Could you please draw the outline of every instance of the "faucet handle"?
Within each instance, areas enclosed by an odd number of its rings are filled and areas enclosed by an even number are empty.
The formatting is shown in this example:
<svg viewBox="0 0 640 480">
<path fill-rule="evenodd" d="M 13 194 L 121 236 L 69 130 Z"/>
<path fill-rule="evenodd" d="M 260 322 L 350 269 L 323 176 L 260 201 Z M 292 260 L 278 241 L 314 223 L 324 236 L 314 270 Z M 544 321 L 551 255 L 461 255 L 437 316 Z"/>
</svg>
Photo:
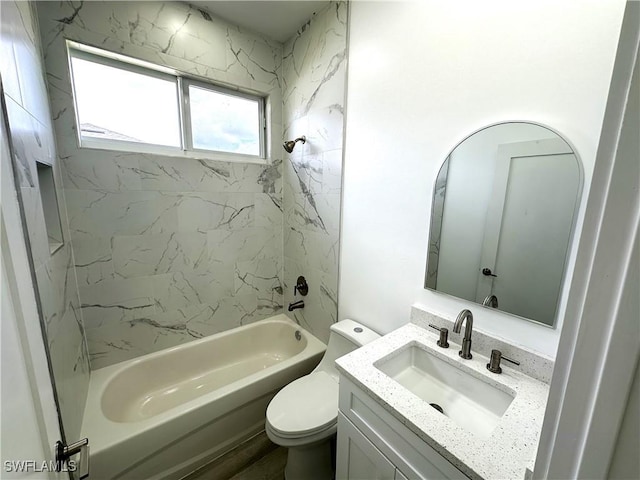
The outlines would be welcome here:
<svg viewBox="0 0 640 480">
<path fill-rule="evenodd" d="M 501 370 L 500 363 L 501 359 L 505 360 L 516 365 L 520 365 L 520 362 L 511 359 L 503 356 L 501 352 L 496 349 L 492 349 L 490 359 L 490 363 L 486 364 L 486 368 L 493 373 L 499 374 L 502 373 L 502 368 Z"/>
<path fill-rule="evenodd" d="M 295 298 L 296 293 L 300 293 L 302 296 L 306 296 L 308 293 L 309 288 L 305 278 L 304 276 L 299 276 L 297 279 L 296 284 L 294 287 L 294 296 Z"/>
<path fill-rule="evenodd" d="M 438 342 L 437 340 L 437 345 L 442 348 L 449 348 L 448 337 L 448 329 L 444 327 L 439 327 L 435 325 L 429 323 L 429 327 L 439 331 L 440 335 Z"/>
<path fill-rule="evenodd" d="M 515 365 L 520 365 L 520 362 L 516 361 L 502 355 L 501 357 L 503 361 L 504 360 L 505 360 Z"/>
</svg>

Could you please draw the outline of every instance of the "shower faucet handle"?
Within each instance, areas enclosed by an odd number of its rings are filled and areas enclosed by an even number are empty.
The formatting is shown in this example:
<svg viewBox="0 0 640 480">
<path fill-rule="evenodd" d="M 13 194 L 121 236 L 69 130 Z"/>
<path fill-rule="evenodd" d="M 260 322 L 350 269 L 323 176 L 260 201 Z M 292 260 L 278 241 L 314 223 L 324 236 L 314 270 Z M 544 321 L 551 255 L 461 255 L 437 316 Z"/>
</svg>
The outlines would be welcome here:
<svg viewBox="0 0 640 480">
<path fill-rule="evenodd" d="M 294 297 L 298 291 L 302 296 L 306 296 L 308 293 L 308 285 L 304 276 L 299 276 L 297 279 L 296 285 L 294 287 Z"/>
</svg>

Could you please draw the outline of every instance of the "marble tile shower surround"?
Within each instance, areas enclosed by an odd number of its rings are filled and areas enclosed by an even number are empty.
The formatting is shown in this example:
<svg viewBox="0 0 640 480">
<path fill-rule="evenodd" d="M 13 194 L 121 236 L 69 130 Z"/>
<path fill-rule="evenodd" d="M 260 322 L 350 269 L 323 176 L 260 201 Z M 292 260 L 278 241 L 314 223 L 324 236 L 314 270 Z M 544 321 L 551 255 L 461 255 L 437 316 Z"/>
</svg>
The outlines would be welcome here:
<svg viewBox="0 0 640 480">
<path fill-rule="evenodd" d="M 224 330 L 278 313 L 290 298 L 295 278 L 303 273 L 311 284 L 304 311 L 297 311 L 295 318 L 324 341 L 337 314 L 337 274 L 346 35 L 346 3 L 331 3 L 304 26 L 286 46 L 244 30 L 180 2 L 42 2 L 38 5 L 56 134 L 58 139 L 73 248 L 92 366 L 97 368 Z M 65 37 L 204 77 L 268 94 L 272 150 L 267 165 L 187 159 L 77 148 L 72 99 L 64 46 Z M 310 141 L 290 157 L 281 149 L 283 119 L 287 126 L 286 136 L 303 133 Z"/>
<path fill-rule="evenodd" d="M 40 305 L 46 329 L 47 339 L 60 408 L 67 438 L 78 439 L 89 381 L 89 360 L 81 316 L 80 303 L 64 198 L 59 164 L 48 102 L 45 75 L 41 59 L 41 49 L 36 12 L 31 3 L 6 1 L 2 2 L 0 54 L 1 59 L 0 70 L 2 77 L 14 158 L 18 173 L 18 187 L 24 212 L 35 272 Z M 51 255 L 46 230 L 36 161 L 52 165 L 54 180 L 58 189 L 58 204 L 65 244 Z"/>
<path fill-rule="evenodd" d="M 304 275 L 309 285 L 309 293 L 304 299 L 306 308 L 292 312 L 291 316 L 323 341 L 328 341 L 330 323 L 337 321 L 337 294 L 340 212 L 346 58 L 347 6 L 345 2 L 332 2 L 302 27 L 292 39 L 285 43 L 283 50 L 283 113 L 285 138 L 293 139 L 305 134 L 308 143 L 299 143 L 284 163 L 284 271 L 285 303 L 301 299 L 293 296 L 293 288 L 298 275 Z"/>
<path fill-rule="evenodd" d="M 38 2 L 38 9 L 54 123 L 62 169 L 71 238 L 92 369 L 99 368 L 264 318 L 282 311 L 283 292 L 282 114 L 282 44 L 243 30 L 182 2 Z M 77 147 L 72 97 L 65 48 L 65 38 L 166 66 L 214 81 L 228 83 L 269 95 L 267 112 L 273 149 L 266 164 L 175 158 L 166 156 L 83 149 Z"/>
</svg>

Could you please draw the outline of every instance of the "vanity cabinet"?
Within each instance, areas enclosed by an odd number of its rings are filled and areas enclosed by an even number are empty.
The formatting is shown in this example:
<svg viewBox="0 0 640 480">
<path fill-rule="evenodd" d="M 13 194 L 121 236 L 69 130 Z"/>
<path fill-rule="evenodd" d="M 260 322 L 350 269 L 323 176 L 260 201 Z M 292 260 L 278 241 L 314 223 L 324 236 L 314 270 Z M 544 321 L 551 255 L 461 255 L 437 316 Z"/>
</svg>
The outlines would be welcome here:
<svg viewBox="0 0 640 480">
<path fill-rule="evenodd" d="M 336 480 L 384 479 L 389 480 L 424 479 L 430 480 L 443 479 L 469 479 L 463 473 L 438 453 L 347 378 L 340 376 Z"/>
<path fill-rule="evenodd" d="M 394 480 L 396 468 L 343 414 L 338 415 L 338 442 L 340 451 L 345 450 L 344 455 L 338 454 L 337 465 L 337 479 L 353 479 L 388 480 Z"/>
</svg>

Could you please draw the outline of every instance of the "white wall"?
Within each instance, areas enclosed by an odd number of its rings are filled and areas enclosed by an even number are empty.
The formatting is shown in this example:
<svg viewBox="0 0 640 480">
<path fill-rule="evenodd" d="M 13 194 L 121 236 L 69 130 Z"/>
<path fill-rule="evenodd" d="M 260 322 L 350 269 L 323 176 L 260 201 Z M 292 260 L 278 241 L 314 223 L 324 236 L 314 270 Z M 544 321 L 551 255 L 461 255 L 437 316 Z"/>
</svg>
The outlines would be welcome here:
<svg viewBox="0 0 640 480">
<path fill-rule="evenodd" d="M 580 238 L 574 277 L 571 283 L 567 311 L 559 344 L 533 476 L 537 480 L 552 478 L 612 478 L 609 467 L 640 356 L 640 297 L 640 164 L 638 157 L 640 146 L 640 4 L 636 0 L 627 0 L 615 62 L 586 210 L 583 232 Z M 636 442 L 635 459 L 637 463 L 639 449 Z"/>
<path fill-rule="evenodd" d="M 346 138 L 343 199 L 339 318 L 355 318 L 384 333 L 407 322 L 411 303 L 418 302 L 450 317 L 471 304 L 423 290 L 432 189 L 437 172 L 446 155 L 462 138 L 485 125 L 506 120 L 529 120 L 550 126 L 563 134 L 575 147 L 584 165 L 586 182 L 584 196 L 588 192 L 622 18 L 624 0 L 556 1 L 517 2 L 492 0 L 479 3 L 469 1 L 433 2 L 357 2 L 351 3 Z M 478 327 L 549 355 L 555 355 L 559 332 L 505 315 L 471 306 Z M 582 223 L 582 212 L 578 221 L 578 230 Z"/>
</svg>

